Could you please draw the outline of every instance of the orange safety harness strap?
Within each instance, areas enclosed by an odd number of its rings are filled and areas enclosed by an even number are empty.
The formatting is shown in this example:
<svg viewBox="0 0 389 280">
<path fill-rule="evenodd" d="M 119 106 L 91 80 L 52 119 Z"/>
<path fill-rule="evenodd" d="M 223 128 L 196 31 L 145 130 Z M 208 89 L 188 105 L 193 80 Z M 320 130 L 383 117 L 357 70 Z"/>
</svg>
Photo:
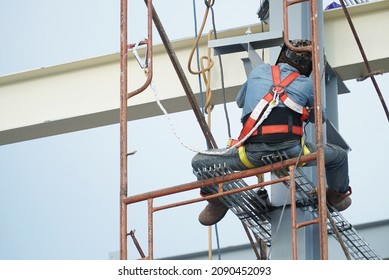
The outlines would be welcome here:
<svg viewBox="0 0 389 280">
<path fill-rule="evenodd" d="M 278 94 L 281 101 L 289 108 L 297 113 L 301 114 L 301 120 L 302 122 L 308 119 L 308 112 L 305 107 L 299 104 L 294 101 L 286 94 L 285 89 L 288 85 L 292 83 L 300 74 L 296 72 L 289 74 L 285 79 L 281 81 L 281 76 L 279 67 L 280 66 L 276 65 L 271 67 L 272 71 L 273 87 L 257 104 L 245 123 L 238 138 L 239 139 L 232 139 L 230 142 L 230 146 L 231 146 L 240 141 L 251 131 L 260 117 L 261 117 L 268 107 L 270 102 L 274 99 L 274 94 Z M 289 133 L 289 125 L 266 125 L 261 128 L 262 134 Z M 292 126 L 292 133 L 301 136 L 302 134 L 302 126 Z M 257 135 L 259 131 L 255 131 L 252 135 Z"/>
</svg>

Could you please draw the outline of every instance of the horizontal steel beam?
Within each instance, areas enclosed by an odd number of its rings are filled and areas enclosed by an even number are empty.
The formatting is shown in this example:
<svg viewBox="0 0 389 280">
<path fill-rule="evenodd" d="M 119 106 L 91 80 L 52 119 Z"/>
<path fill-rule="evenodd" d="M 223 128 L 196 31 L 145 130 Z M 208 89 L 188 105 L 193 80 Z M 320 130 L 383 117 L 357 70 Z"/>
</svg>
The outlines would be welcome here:
<svg viewBox="0 0 389 280">
<path fill-rule="evenodd" d="M 120 58 L 118 53 L 19 73 L 0 77 L 0 145 L 4 145 L 48 136 L 119 123 L 120 74 L 119 70 Z M 206 35 L 200 42 L 200 49 L 211 47 L 218 53 L 223 54 L 223 65 L 227 102 L 233 101 L 238 90 L 247 77 L 242 61 L 242 52 L 246 52 L 245 44 L 250 44 L 250 49 L 274 46 L 278 44 L 281 31 L 269 31 L 267 26 L 264 33 L 259 33 L 259 26 L 250 27 L 252 34 L 246 34 L 248 25 L 231 30 L 217 32 L 219 39 L 206 42 Z M 341 8 L 324 12 L 325 51 L 327 59 L 335 72 L 344 80 L 356 79 L 368 75 L 358 48 Z M 377 27 L 389 26 L 389 1 L 380 1 L 348 7 L 349 12 L 363 44 L 372 69 L 376 71 L 389 72 L 389 37 L 382 35 L 382 29 Z M 153 47 L 154 61 L 154 75 L 153 80 L 157 88 L 159 96 L 167 110 L 172 113 L 191 109 L 183 89 L 162 44 Z M 129 121 L 160 115 L 162 111 L 157 107 L 152 89 L 147 89 L 147 91 L 132 98 L 129 103 L 128 116 Z M 143 83 L 145 77 L 137 62 L 129 51 L 129 91 Z M 180 62 L 186 62 L 193 43 L 193 38 L 171 42 Z M 213 104 L 219 104 L 223 102 L 220 79 L 212 78 Z M 199 88 L 197 76 L 191 75 L 184 69 L 191 87 L 199 101 Z M 219 77 L 220 70 L 216 65 L 212 71 L 212 77 Z M 144 48 L 140 47 L 139 56 L 144 57 Z"/>
</svg>

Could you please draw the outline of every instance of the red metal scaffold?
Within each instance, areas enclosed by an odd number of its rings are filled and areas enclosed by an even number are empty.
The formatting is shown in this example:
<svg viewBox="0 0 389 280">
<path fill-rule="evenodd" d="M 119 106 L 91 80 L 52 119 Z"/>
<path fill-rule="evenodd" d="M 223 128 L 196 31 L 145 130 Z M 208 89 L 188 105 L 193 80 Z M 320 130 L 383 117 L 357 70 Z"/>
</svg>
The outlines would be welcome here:
<svg viewBox="0 0 389 280">
<path fill-rule="evenodd" d="M 147 79 L 143 86 L 128 94 L 127 81 L 128 72 L 127 67 L 129 45 L 127 41 L 127 0 L 121 0 L 121 62 L 120 85 L 121 96 L 120 119 L 120 219 L 120 259 L 127 259 L 127 239 L 129 234 L 127 228 L 127 206 L 131 203 L 147 200 L 149 208 L 149 254 L 143 259 L 153 259 L 153 213 L 164 209 L 201 201 L 206 198 L 199 198 L 158 207 L 153 207 L 153 199 L 159 197 L 189 190 L 217 183 L 221 184 L 230 180 L 261 174 L 289 166 L 290 176 L 250 186 L 249 188 L 268 185 L 283 181 L 290 180 L 290 190 L 294 197 L 294 169 L 297 159 L 290 159 L 279 164 L 237 172 L 233 174 L 198 181 L 139 195 L 128 197 L 127 166 L 128 153 L 127 148 L 127 113 L 128 99 L 146 89 L 152 80 L 152 22 L 153 20 L 161 37 L 168 54 L 195 113 L 207 142 L 209 148 L 217 148 L 216 143 L 197 105 L 192 91 L 156 12 L 152 4 L 152 0 L 144 0 L 147 5 L 148 13 L 148 38 L 145 42 L 148 47 L 148 74 Z M 317 186 L 319 217 L 306 224 L 296 224 L 296 208 L 292 199 L 292 226 L 293 258 L 297 260 L 297 249 L 296 230 L 308 224 L 319 223 L 320 233 L 320 259 L 328 259 L 327 220 L 325 185 L 324 160 L 322 129 L 322 125 L 316 125 L 316 138 L 317 152 L 300 158 L 299 163 L 316 160 L 318 179 Z M 315 93 L 315 116 L 317 124 L 321 124 L 322 117 L 321 112 L 320 79 L 318 39 L 317 6 L 316 0 L 310 0 L 311 38 L 312 46 L 296 49 L 294 51 L 312 51 L 314 85 Z M 290 48 L 288 36 L 288 7 L 308 0 L 298 0 L 292 1 L 284 0 L 284 41 Z M 230 194 L 230 192 L 222 192 L 213 196 L 217 197 Z M 244 191 L 245 187 L 236 191 Z"/>
</svg>

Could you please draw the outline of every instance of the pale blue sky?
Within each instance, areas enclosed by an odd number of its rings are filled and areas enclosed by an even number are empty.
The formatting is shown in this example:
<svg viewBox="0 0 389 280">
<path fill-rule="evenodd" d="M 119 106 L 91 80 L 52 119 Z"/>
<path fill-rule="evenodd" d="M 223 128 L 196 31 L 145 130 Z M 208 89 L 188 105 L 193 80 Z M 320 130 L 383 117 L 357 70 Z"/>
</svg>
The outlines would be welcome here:
<svg viewBox="0 0 389 280">
<path fill-rule="evenodd" d="M 119 250 L 119 129 L 118 124 L 104 127 L 13 144 L 0 147 L 0 259 L 107 259 L 109 253 Z M 101 0 L 77 0 L 61 1 L 39 0 L 20 0 L 16 1 L 0 1 L 0 34 L 3 39 L 0 45 L 0 76 L 8 74 L 118 52 L 119 48 L 119 1 Z M 354 224 L 389 218 L 386 198 L 389 194 L 384 182 L 386 172 L 385 157 L 388 153 L 387 139 L 388 125 L 384 112 L 370 80 L 360 83 L 345 81 L 351 93 L 339 97 L 340 132 L 352 149 L 350 153 L 350 170 L 351 184 L 354 189 L 353 206 L 343 214 Z M 193 153 L 180 146 L 162 116 L 129 123 L 129 150 L 139 151 L 129 159 L 129 191 L 133 194 L 193 181 L 190 163 Z M 157 213 L 155 220 L 155 258 L 203 250 L 207 250 L 207 228 L 197 223 L 197 216 L 204 204 L 180 207 L 180 215 L 174 215 L 173 210 Z M 194 35 L 192 0 L 180 1 L 153 1 L 171 40 Z M 219 30 L 258 22 L 255 12 L 258 8 L 259 0 L 248 0 L 242 1 L 224 0 L 215 2 L 216 23 Z M 185 143 L 200 149 L 205 148 L 204 141 L 192 112 L 184 112 L 170 116 Z M 134 42 L 146 36 L 146 10 L 143 1 L 130 0 L 129 40 Z M 222 246 L 239 245 L 248 241 L 234 215 L 230 214 L 219 225 Z M 146 209 L 144 205 L 129 206 L 129 230 L 134 228 L 143 248 L 147 248 Z M 220 146 L 224 144 L 227 136 L 222 107 L 218 106 L 214 112 L 214 119 L 220 119 L 221 125 L 217 128 L 213 127 L 213 133 Z M 233 128 L 238 133 L 240 111 L 231 103 L 229 107 Z M 377 79 L 385 98 L 389 89 L 387 74 Z M 196 2 L 198 10 L 197 21 L 201 22 L 203 15 L 203 0 Z M 158 145 L 146 139 L 154 139 L 156 134 L 168 145 Z M 129 259 L 139 257 L 129 241 L 130 246 Z M 160 41 L 155 32 L 155 41 Z"/>
</svg>

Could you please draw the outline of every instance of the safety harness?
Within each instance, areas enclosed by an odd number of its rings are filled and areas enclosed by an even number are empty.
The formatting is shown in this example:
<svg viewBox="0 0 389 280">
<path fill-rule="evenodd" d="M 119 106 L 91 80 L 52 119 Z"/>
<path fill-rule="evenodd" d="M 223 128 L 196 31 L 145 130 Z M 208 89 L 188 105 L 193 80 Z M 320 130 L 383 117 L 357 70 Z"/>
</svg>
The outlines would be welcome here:
<svg viewBox="0 0 389 280">
<path fill-rule="evenodd" d="M 301 75 L 296 72 L 289 74 L 285 79 L 281 81 L 280 69 L 278 65 L 276 65 L 271 67 L 272 73 L 273 85 L 271 89 L 257 104 L 245 122 L 238 139 L 231 139 L 228 146 L 232 146 L 243 140 L 251 131 L 250 142 L 269 142 L 269 139 L 275 138 L 279 140 L 287 134 L 292 135 L 301 139 L 303 132 L 302 123 L 308 119 L 308 112 L 305 107 L 292 100 L 286 93 L 285 88 Z M 253 133 L 252 130 L 258 121 L 272 102 L 278 102 L 278 100 L 282 101 L 287 108 L 283 108 L 277 107 L 272 109 L 272 119 L 263 121 Z M 244 165 L 249 168 L 256 167 L 251 164 L 247 158 L 243 141 L 238 147 L 238 151 L 239 157 Z M 309 153 L 309 151 L 302 142 L 304 154 Z M 281 119 L 285 114 L 290 115 L 285 119 Z"/>
</svg>

